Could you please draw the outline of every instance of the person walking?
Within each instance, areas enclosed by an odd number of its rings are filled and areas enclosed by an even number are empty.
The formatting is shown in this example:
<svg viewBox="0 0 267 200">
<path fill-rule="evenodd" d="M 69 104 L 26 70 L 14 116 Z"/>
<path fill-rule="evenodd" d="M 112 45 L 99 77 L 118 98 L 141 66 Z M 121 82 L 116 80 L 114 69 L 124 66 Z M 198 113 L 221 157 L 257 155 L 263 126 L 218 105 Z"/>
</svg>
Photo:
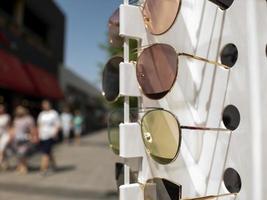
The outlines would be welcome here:
<svg viewBox="0 0 267 200">
<path fill-rule="evenodd" d="M 80 110 L 76 110 L 75 113 L 73 121 L 74 131 L 75 139 L 75 143 L 79 145 L 80 143 L 80 137 L 82 132 L 83 124 L 83 118 L 80 112 Z"/>
<path fill-rule="evenodd" d="M 69 142 L 70 137 L 70 133 L 72 129 L 72 125 L 73 117 L 68 107 L 64 107 L 63 111 L 60 117 L 61 119 L 61 125 L 64 138 L 65 142 Z"/>
<path fill-rule="evenodd" d="M 60 127 L 60 119 L 58 113 L 58 112 L 53 109 L 51 104 L 48 100 L 44 100 L 42 103 L 42 109 L 43 111 L 39 114 L 37 122 L 38 124 L 38 130 L 40 142 L 40 147 L 42 152 L 42 156 L 41 160 L 40 169 L 45 176 L 47 172 L 50 166 L 51 166 L 54 171 L 56 168 L 56 162 L 53 153 L 53 147 L 55 140 L 57 137 Z"/>
<path fill-rule="evenodd" d="M 15 115 L 11 130 L 11 137 L 13 145 L 14 145 L 17 158 L 18 159 L 17 170 L 20 174 L 25 174 L 28 172 L 27 159 L 28 154 L 31 146 L 32 139 L 35 138 L 36 131 L 35 127 L 35 123 L 33 117 L 31 116 L 26 108 L 22 106 L 17 106 L 15 110 Z"/>
<path fill-rule="evenodd" d="M 0 104 L 0 165 L 1 169 L 5 170 L 8 167 L 6 162 L 5 161 L 5 152 L 9 142 L 10 142 L 9 127 L 10 129 L 10 115 L 6 113 L 6 109 L 4 105 L 2 104 Z"/>
</svg>

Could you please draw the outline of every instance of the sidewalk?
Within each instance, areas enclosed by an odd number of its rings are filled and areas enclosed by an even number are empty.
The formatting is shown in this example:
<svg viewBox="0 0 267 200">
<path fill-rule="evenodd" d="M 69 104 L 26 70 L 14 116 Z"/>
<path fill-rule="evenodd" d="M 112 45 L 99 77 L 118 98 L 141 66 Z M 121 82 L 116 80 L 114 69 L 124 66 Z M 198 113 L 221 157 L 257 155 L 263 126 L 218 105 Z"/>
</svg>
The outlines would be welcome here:
<svg viewBox="0 0 267 200">
<path fill-rule="evenodd" d="M 77 200 L 113 200 L 118 199 L 116 191 L 116 184 L 114 178 L 114 162 L 118 159 L 111 151 L 108 147 L 107 135 L 106 131 L 101 131 L 83 138 L 80 146 L 70 145 L 60 145 L 56 148 L 55 153 L 59 169 L 56 173 L 46 177 L 42 177 L 38 171 L 40 156 L 38 155 L 31 159 L 30 163 L 32 170 L 28 175 L 19 175 L 14 172 L 4 172 L 0 173 L 0 200 Z"/>
</svg>

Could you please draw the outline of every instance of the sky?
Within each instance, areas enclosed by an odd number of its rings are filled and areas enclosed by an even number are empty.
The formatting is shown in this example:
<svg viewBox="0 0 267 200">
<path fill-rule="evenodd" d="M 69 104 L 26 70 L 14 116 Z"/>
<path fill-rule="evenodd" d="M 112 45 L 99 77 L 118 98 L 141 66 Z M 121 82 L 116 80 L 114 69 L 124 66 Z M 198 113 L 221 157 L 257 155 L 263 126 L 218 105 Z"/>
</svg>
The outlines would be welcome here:
<svg viewBox="0 0 267 200">
<path fill-rule="evenodd" d="M 101 83 L 101 70 L 97 63 L 105 63 L 108 58 L 106 54 L 103 50 L 99 48 L 99 44 L 105 43 L 107 40 L 106 32 L 107 34 L 107 23 L 109 18 L 122 1 L 123 0 L 55 0 L 59 7 L 64 13 L 66 17 L 65 59 L 66 66 L 75 72 L 83 78 L 96 86 L 100 89 Z"/>
</svg>

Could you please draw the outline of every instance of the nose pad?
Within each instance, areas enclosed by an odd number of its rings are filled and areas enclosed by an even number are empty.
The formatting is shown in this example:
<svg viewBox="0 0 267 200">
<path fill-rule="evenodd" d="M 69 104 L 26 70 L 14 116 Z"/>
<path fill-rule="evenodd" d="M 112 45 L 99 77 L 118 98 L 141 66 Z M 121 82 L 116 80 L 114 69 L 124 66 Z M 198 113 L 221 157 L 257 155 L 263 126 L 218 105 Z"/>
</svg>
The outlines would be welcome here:
<svg viewBox="0 0 267 200">
<path fill-rule="evenodd" d="M 151 19 L 148 17 L 144 16 L 144 20 L 145 26 L 147 29 L 150 22 L 151 24 Z"/>
<path fill-rule="evenodd" d="M 144 136 L 145 140 L 150 143 L 154 142 L 153 141 L 151 134 L 152 133 L 146 132 L 145 131 Z"/>
<path fill-rule="evenodd" d="M 145 23 L 148 23 L 152 20 L 145 14 L 143 14 L 143 18 Z"/>
</svg>

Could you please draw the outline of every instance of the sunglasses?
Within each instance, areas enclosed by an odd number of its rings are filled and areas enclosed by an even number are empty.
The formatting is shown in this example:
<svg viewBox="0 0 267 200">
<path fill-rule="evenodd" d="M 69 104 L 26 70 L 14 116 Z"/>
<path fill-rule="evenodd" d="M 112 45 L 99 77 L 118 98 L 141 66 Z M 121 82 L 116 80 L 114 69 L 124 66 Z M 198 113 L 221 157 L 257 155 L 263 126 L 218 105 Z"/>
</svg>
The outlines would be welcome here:
<svg viewBox="0 0 267 200">
<path fill-rule="evenodd" d="M 183 56 L 204 62 L 215 65 L 224 69 L 229 69 L 229 67 L 223 64 L 213 61 L 208 60 L 208 59 L 193 55 L 185 53 L 177 53 L 175 49 L 171 46 L 167 44 L 158 43 L 150 46 L 144 49 L 138 58 L 137 63 L 136 70 L 136 74 L 138 82 L 141 88 L 144 95 L 149 98 L 153 100 L 158 100 L 162 98 L 168 94 L 172 88 L 176 80 L 178 75 L 179 63 L 179 57 Z"/>
<path fill-rule="evenodd" d="M 190 130 L 213 131 L 223 131 L 225 132 L 230 130 L 226 128 L 211 128 L 207 127 L 187 126 L 181 125 L 178 119 L 174 114 L 169 111 L 162 109 L 154 109 L 156 110 L 151 110 L 145 113 L 141 120 L 141 132 L 144 144 L 147 152 L 153 160 L 160 164 L 166 165 L 176 160 L 180 150 L 182 139 L 182 130 Z"/>
<path fill-rule="evenodd" d="M 182 186 L 163 178 L 156 178 L 150 179 L 144 184 L 139 184 L 141 185 L 144 192 L 144 199 L 147 200 L 200 200 L 212 200 L 216 199 L 220 197 L 232 196 L 236 196 L 240 191 L 242 187 L 238 187 L 241 185 L 241 180 L 239 174 L 234 170 L 235 174 L 229 174 L 229 176 L 224 178 L 224 183 L 228 185 L 230 189 L 229 191 L 227 187 L 227 189 L 229 193 L 225 194 L 214 195 L 210 195 L 201 197 L 186 198 L 182 198 Z M 239 175 L 237 176 L 236 177 L 236 172 Z"/>
<path fill-rule="evenodd" d="M 182 126 L 176 116 L 172 113 L 166 110 L 159 108 L 146 108 L 142 110 L 134 109 L 130 109 L 130 121 L 140 123 L 142 137 L 146 150 L 153 160 L 160 164 L 166 165 L 174 161 L 177 157 L 179 153 L 182 139 L 182 130 L 185 129 L 191 130 L 214 131 L 233 131 L 237 129 L 240 123 L 240 114 L 237 108 L 232 105 L 228 105 L 224 110 L 222 114 L 223 118 L 223 123 L 226 128 L 212 128 L 204 127 L 186 126 Z M 108 121 L 108 133 L 109 143 L 111 148 L 115 154 L 119 155 L 119 124 L 123 122 L 123 110 L 117 110 L 110 113 Z M 139 122 L 138 117 L 141 112 L 145 113 Z"/>
<path fill-rule="evenodd" d="M 142 13 L 145 25 L 151 34 L 156 35 L 161 35 L 165 33 L 173 26 L 180 11 L 182 0 L 156 0 L 158 1 L 150 0 L 146 0 L 143 5 L 139 5 L 142 9 Z M 119 36 L 120 16 L 120 11 L 118 7 L 114 12 L 109 19 L 108 24 L 109 41 L 111 46 L 116 48 L 120 48 L 123 44 L 123 38 Z M 232 5 L 234 0 L 208 0 L 218 6 L 223 10 L 226 10 Z"/>
<path fill-rule="evenodd" d="M 145 25 L 151 34 L 156 35 L 161 35 L 165 33 L 173 26 L 180 11 L 182 0 L 146 0 L 144 4 L 139 6 L 142 8 L 142 13 Z M 232 4 L 234 0 L 210 0 L 210 1 L 218 6 L 223 10 L 225 10 L 229 8 Z"/>
<path fill-rule="evenodd" d="M 102 93 L 106 100 L 111 103 L 117 101 L 119 97 L 119 83 L 120 79 L 119 74 L 119 68 L 121 61 L 122 63 L 124 59 L 121 57 L 117 56 L 112 58 L 107 62 L 103 71 L 102 78 Z"/>
<path fill-rule="evenodd" d="M 109 19 L 108 24 L 108 30 L 109 42 L 111 46 L 115 48 L 119 48 L 123 46 L 123 42 L 124 42 L 123 38 L 119 36 L 120 20 L 120 12 L 119 8 L 117 9 L 116 9 L 114 13 L 113 13 Z"/>
</svg>

